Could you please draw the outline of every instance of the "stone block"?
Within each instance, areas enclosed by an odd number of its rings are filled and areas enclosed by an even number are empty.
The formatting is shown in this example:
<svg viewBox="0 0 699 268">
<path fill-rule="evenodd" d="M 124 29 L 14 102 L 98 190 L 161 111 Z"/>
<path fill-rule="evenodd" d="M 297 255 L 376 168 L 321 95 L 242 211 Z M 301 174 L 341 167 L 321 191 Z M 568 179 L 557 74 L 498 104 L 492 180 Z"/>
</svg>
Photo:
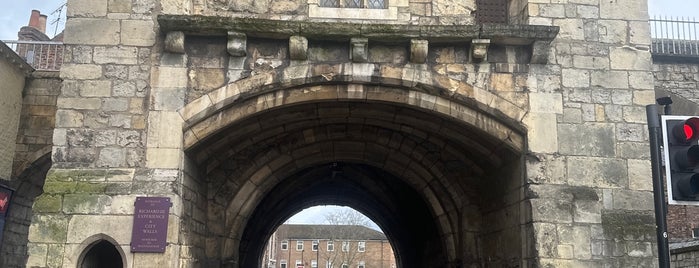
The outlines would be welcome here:
<svg viewBox="0 0 699 268">
<path fill-rule="evenodd" d="M 108 12 L 113 13 L 131 13 L 132 11 L 132 5 L 131 0 L 108 0 Z"/>
<path fill-rule="evenodd" d="M 29 243 L 27 246 L 27 251 L 28 257 L 27 264 L 26 262 L 27 267 L 46 267 L 48 252 L 48 244 Z"/>
<path fill-rule="evenodd" d="M 80 110 L 98 110 L 101 106 L 101 100 L 98 98 L 59 98 L 57 101 L 57 106 L 61 108 L 75 109 Z"/>
<path fill-rule="evenodd" d="M 75 194 L 68 194 L 64 195 L 63 204 L 63 212 L 69 214 L 98 214 L 105 210 L 111 203 L 111 196 L 103 195 L 80 193 Z"/>
<path fill-rule="evenodd" d="M 149 19 L 150 20 L 122 20 L 121 25 L 121 44 L 127 46 L 136 46 L 147 47 L 155 45 L 156 34 L 154 25 L 153 21 Z"/>
<path fill-rule="evenodd" d="M 182 154 L 182 149 L 160 148 L 148 148 L 146 151 L 146 167 L 151 168 L 179 168 L 181 164 Z"/>
<path fill-rule="evenodd" d="M 80 96 L 85 97 L 107 97 L 111 96 L 111 81 L 107 80 L 88 80 L 80 82 Z"/>
<path fill-rule="evenodd" d="M 488 48 L 490 44 L 491 39 L 473 39 L 470 48 L 471 49 L 470 54 L 474 62 L 479 62 L 487 60 L 487 54 Z"/>
<path fill-rule="evenodd" d="M 636 91 L 633 91 L 633 104 L 638 105 L 643 105 L 654 104 L 656 95 L 654 90 L 646 90 L 642 91 L 638 90 L 634 90 Z"/>
<path fill-rule="evenodd" d="M 628 88 L 629 84 L 628 77 L 628 73 L 624 71 L 592 71 L 591 76 L 591 86 L 598 86 L 608 88 L 616 88 L 623 89 Z"/>
<path fill-rule="evenodd" d="M 559 152 L 563 154 L 576 155 L 599 156 L 611 156 L 615 155 L 614 124 L 592 123 L 587 124 L 559 124 L 558 129 L 558 140 L 561 141 L 565 140 L 570 142 L 559 142 Z"/>
<path fill-rule="evenodd" d="M 289 39 L 289 55 L 291 60 L 308 60 L 308 41 L 305 37 L 301 36 L 291 36 Z"/>
<path fill-rule="evenodd" d="M 61 68 L 60 76 L 64 79 L 77 79 L 75 80 L 84 79 L 98 79 L 102 77 L 102 68 L 100 65 L 86 64 L 64 64 Z"/>
<path fill-rule="evenodd" d="M 527 136 L 528 140 L 529 150 L 538 153 L 554 153 L 558 151 L 558 140 L 556 128 L 556 114 L 550 113 L 530 113 L 524 120 L 529 132 Z"/>
<path fill-rule="evenodd" d="M 33 243 L 64 243 L 66 239 L 69 216 L 57 214 L 53 214 L 51 215 L 35 215 L 32 220 L 32 224 L 29 229 L 29 241 Z"/>
<path fill-rule="evenodd" d="M 154 88 L 150 91 L 152 92 L 151 97 L 152 108 L 155 110 L 176 111 L 184 106 L 185 90 L 184 88 Z"/>
<path fill-rule="evenodd" d="M 151 111 L 148 118 L 149 127 L 148 130 L 148 148 L 182 148 L 182 131 L 177 131 L 182 128 L 183 121 L 182 117 L 177 112 Z"/>
<path fill-rule="evenodd" d="M 101 233 L 109 236 L 115 240 L 118 244 L 128 244 L 131 240 L 131 236 L 133 221 L 133 216 L 129 215 L 74 215 L 69 222 L 67 234 L 67 243 L 82 243 L 92 235 Z M 131 205 L 133 208 L 133 203 Z"/>
<path fill-rule="evenodd" d="M 82 113 L 76 111 L 70 110 L 58 110 L 56 114 L 56 127 L 66 128 L 77 127 L 82 127 L 83 125 L 84 117 Z"/>
<path fill-rule="evenodd" d="M 151 70 L 151 88 L 183 88 L 187 87 L 188 80 L 186 68 L 168 67 L 153 67 Z"/>
<path fill-rule="evenodd" d="M 584 28 L 584 24 L 582 19 L 553 19 L 553 25 L 560 27 L 558 38 L 566 40 L 584 40 L 585 38 Z"/>
<path fill-rule="evenodd" d="M 541 113 L 559 113 L 559 114 L 563 112 L 563 106 L 562 95 L 559 93 L 529 93 L 529 100 L 530 112 Z"/>
<path fill-rule="evenodd" d="M 642 21 L 649 19 L 648 7 L 646 3 L 642 1 L 633 1 L 626 0 L 622 1 L 599 1 L 600 14 L 600 18 L 605 19 L 635 20 Z"/>
<path fill-rule="evenodd" d="M 118 45 L 120 42 L 120 22 L 116 20 L 81 18 L 72 18 L 66 22 L 64 44 L 91 45 Z"/>
<path fill-rule="evenodd" d="M 558 226 L 557 230 L 559 238 L 559 242 L 562 244 L 566 244 L 573 245 L 574 253 L 575 258 L 579 260 L 589 259 L 592 257 L 591 250 L 591 243 L 590 228 L 587 226 Z"/>
<path fill-rule="evenodd" d="M 562 85 L 566 87 L 583 88 L 590 86 L 590 71 L 585 70 L 571 69 L 562 69 Z"/>
<path fill-rule="evenodd" d="M 626 46 L 622 47 L 614 47 L 610 49 L 611 68 L 615 70 L 633 70 L 646 71 L 651 69 L 651 55 L 649 51 L 645 51 Z"/>
<path fill-rule="evenodd" d="M 350 38 L 350 58 L 352 62 L 361 63 L 368 61 L 368 38 Z"/>
<path fill-rule="evenodd" d="M 162 10 L 163 14 L 178 14 L 185 15 L 190 13 L 192 2 L 191 0 L 162 0 L 161 2 Z"/>
<path fill-rule="evenodd" d="M 623 44 L 627 42 L 628 30 L 627 26 L 627 22 L 623 21 L 615 20 L 597 20 L 597 32 L 595 33 L 599 38 L 600 42 L 615 44 Z"/>
<path fill-rule="evenodd" d="M 426 62 L 427 57 L 429 50 L 429 44 L 428 40 L 412 39 L 411 38 L 410 53 L 410 61 L 411 63 L 422 64 Z"/>
<path fill-rule="evenodd" d="M 227 49 L 228 54 L 235 57 L 241 57 L 247 55 L 247 37 L 244 33 L 236 32 L 228 32 L 228 36 Z"/>
<path fill-rule="evenodd" d="M 67 17 L 75 18 L 76 17 L 102 17 L 106 16 L 107 12 L 107 0 L 69 0 L 67 3 L 68 8 L 67 11 Z"/>
<path fill-rule="evenodd" d="M 167 32 L 164 43 L 164 49 L 166 52 L 182 54 L 185 53 L 184 42 L 185 44 L 185 34 L 180 31 L 171 31 Z"/>
<path fill-rule="evenodd" d="M 634 190 L 648 191 L 652 191 L 651 171 L 651 163 L 647 160 L 634 159 L 630 159 L 626 161 L 628 165 L 629 183 L 629 189 Z"/>
<path fill-rule="evenodd" d="M 641 191 L 620 189 L 616 189 L 612 191 L 613 201 L 613 208 L 621 210 L 629 210 L 652 211 L 654 208 L 653 199 L 653 195 L 651 191 Z"/>
<path fill-rule="evenodd" d="M 644 21 L 629 21 L 629 43 L 634 46 L 639 46 L 637 45 L 645 46 L 650 46 L 651 37 L 649 24 Z"/>
<path fill-rule="evenodd" d="M 137 48 L 133 47 L 95 47 L 94 52 L 93 61 L 98 64 L 102 65 L 111 64 L 137 64 L 137 58 L 138 54 Z"/>
<path fill-rule="evenodd" d="M 610 67 L 609 61 L 610 62 L 609 58 L 605 57 L 593 56 L 589 56 L 573 55 L 573 66 L 577 68 L 584 69 L 609 69 Z"/>
<path fill-rule="evenodd" d="M 569 157 L 567 164 L 568 173 L 567 174 L 569 184 L 577 186 L 597 187 L 618 188 L 625 188 L 628 184 L 627 164 L 624 160 L 612 158 L 586 157 Z"/>
</svg>

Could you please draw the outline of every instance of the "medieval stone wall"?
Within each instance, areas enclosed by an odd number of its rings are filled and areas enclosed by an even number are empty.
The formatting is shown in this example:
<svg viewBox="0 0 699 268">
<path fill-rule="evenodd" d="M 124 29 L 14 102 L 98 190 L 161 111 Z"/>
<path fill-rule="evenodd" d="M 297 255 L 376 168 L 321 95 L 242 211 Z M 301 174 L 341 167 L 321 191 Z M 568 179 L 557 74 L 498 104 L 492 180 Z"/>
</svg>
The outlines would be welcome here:
<svg viewBox="0 0 699 268">
<path fill-rule="evenodd" d="M 644 105 L 654 103 L 654 97 L 649 46 L 647 3 L 643 1 L 567 1 L 563 3 L 544 1 L 529 2 L 529 23 L 560 26 L 560 32 L 549 55 L 549 65 L 532 66 L 528 82 L 530 86 L 530 113 L 526 121 L 529 128 L 529 153 L 527 159 L 528 192 L 532 193 L 531 205 L 534 237 L 540 265 L 553 267 L 606 265 L 611 267 L 654 266 L 654 223 L 649 164 Z M 546 100 L 535 100 L 546 95 Z"/>
<path fill-rule="evenodd" d="M 22 94 L 25 84 L 25 72 L 12 62 L 10 58 L 0 54 L 0 81 L 4 81 L 0 94 L 0 124 L 4 129 L 0 134 L 0 178 L 6 180 L 10 179 L 12 172 L 12 164 L 15 151 L 15 144 L 19 123 L 19 119 L 22 107 Z M 1 53 L 14 53 L 8 49 Z M 2 46 L 6 47 L 3 42 Z"/>
<path fill-rule="evenodd" d="M 205 148 L 186 157 L 184 149 L 225 130 L 225 125 L 257 111 L 342 96 L 367 103 L 388 102 L 423 109 L 435 114 L 458 114 L 508 146 L 525 151 L 526 169 L 519 162 L 509 163 L 487 180 L 495 187 L 481 197 L 490 202 L 477 205 L 449 185 L 438 185 L 435 200 L 447 196 L 456 200 L 447 207 L 436 207 L 434 216 L 441 226 L 455 231 L 441 238 L 450 259 L 478 263 L 484 248 L 490 266 L 557 267 L 575 266 L 648 267 L 653 265 L 654 226 L 644 105 L 655 102 L 650 63 L 646 2 L 633 0 L 606 1 L 580 0 L 564 4 L 545 1 L 518 2 L 512 12 L 520 22 L 560 27 L 560 32 L 549 48 L 547 40 L 532 39 L 494 40 L 485 59 L 473 58 L 474 41 L 462 39 L 430 43 L 422 61 L 414 63 L 410 40 L 386 41 L 379 35 L 368 41 L 364 62 L 352 62 L 349 40 L 308 40 L 307 59 L 291 59 L 290 37 L 245 36 L 234 32 L 227 37 L 158 31 L 157 14 L 211 15 L 304 21 L 312 16 L 312 1 L 244 1 L 104 0 L 69 0 L 65 39 L 65 61 L 61 71 L 62 90 L 57 102 L 52 169 L 47 176 L 44 191 L 34 205 L 27 266 L 50 267 L 76 266 L 80 255 L 98 238 L 108 236 L 125 255 L 128 267 L 159 267 L 236 265 L 241 232 L 252 212 L 271 182 L 261 180 L 282 169 L 284 161 L 305 161 L 292 155 L 267 165 L 268 155 L 260 156 L 261 166 L 243 141 L 214 141 L 210 146 L 225 155 L 211 157 Z M 333 14 L 353 22 L 430 25 L 472 22 L 468 1 L 390 1 L 397 15 L 387 22 L 366 10 Z M 129 253 L 134 198 L 147 195 L 172 197 L 166 253 L 159 254 Z M 430 120 L 412 117 L 400 119 L 415 126 Z M 396 152 L 414 150 L 408 142 L 397 145 Z M 285 130 L 281 126 L 265 134 L 281 135 Z M 226 114 L 210 112 L 233 106 Z M 405 169 L 405 165 L 393 164 L 384 168 Z M 181 49 L 172 49 L 172 41 L 182 43 Z M 317 22 L 334 20 L 327 14 Z M 279 94 L 264 92 L 290 88 Z M 432 184 L 418 190 L 431 191 Z"/>
</svg>

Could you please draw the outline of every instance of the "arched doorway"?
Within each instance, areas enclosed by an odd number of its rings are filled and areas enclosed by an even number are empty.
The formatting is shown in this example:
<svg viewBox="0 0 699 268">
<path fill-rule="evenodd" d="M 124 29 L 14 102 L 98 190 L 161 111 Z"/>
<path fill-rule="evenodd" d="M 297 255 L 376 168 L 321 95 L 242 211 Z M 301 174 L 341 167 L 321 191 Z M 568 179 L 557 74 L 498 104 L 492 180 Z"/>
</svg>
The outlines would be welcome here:
<svg viewBox="0 0 699 268">
<path fill-rule="evenodd" d="M 522 210 L 522 131 L 491 114 L 470 108 L 462 103 L 446 101 L 448 105 L 426 109 L 423 103 L 411 105 L 410 95 L 430 96 L 406 89 L 351 84 L 279 90 L 260 108 L 260 98 L 236 104 L 189 126 L 189 141 L 194 135 L 198 140 L 186 151 L 200 171 L 194 172 L 206 180 L 208 220 L 213 226 L 207 250 L 226 267 L 259 267 L 266 240 L 285 219 L 304 208 L 316 204 L 349 205 L 369 216 L 383 228 L 395 249 L 399 267 L 467 267 L 473 265 L 516 266 L 525 258 L 522 238 L 526 228 Z M 340 98 L 336 95 L 349 94 L 358 86 L 369 88 L 369 92 L 398 92 L 407 98 L 387 99 L 385 94 L 360 99 Z M 288 103 L 274 101 L 274 96 L 281 98 L 313 89 L 315 98 Z M 432 104 L 439 102 L 441 97 L 432 96 Z"/>
<path fill-rule="evenodd" d="M 125 268 L 122 255 L 114 244 L 106 240 L 98 240 L 86 248 L 80 258 L 78 268 Z"/>
</svg>

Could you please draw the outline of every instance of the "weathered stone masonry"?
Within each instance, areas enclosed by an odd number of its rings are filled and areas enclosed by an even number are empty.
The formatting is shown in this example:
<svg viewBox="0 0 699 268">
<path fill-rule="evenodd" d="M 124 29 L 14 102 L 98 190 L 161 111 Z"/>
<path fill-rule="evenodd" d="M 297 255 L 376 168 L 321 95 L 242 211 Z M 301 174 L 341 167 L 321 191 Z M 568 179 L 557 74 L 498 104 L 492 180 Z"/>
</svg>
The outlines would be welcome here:
<svg viewBox="0 0 699 268">
<path fill-rule="evenodd" d="M 386 226 L 388 238 L 395 242 L 398 261 L 405 267 L 652 267 L 654 263 L 654 229 L 644 105 L 654 102 L 646 2 L 633 0 L 510 1 L 509 25 L 474 25 L 475 1 L 432 0 L 389 1 L 386 10 L 319 9 L 317 2 L 304 0 L 272 1 L 70 0 L 65 36 L 66 50 L 53 140 L 52 165 L 43 187 L 44 193 L 36 200 L 28 244 L 28 267 L 73 267 L 94 241 L 105 240 L 119 246 L 127 267 L 249 267 L 259 261 L 261 239 L 286 217 L 312 202 L 335 202 L 357 206 Z M 164 196 L 172 198 L 166 253 L 159 254 L 131 253 L 128 249 L 135 196 Z M 345 178 L 332 182 L 328 165 L 342 163 Z M 298 192 L 302 185 L 319 191 Z M 392 16 L 376 18 L 374 12 L 383 12 Z"/>
</svg>

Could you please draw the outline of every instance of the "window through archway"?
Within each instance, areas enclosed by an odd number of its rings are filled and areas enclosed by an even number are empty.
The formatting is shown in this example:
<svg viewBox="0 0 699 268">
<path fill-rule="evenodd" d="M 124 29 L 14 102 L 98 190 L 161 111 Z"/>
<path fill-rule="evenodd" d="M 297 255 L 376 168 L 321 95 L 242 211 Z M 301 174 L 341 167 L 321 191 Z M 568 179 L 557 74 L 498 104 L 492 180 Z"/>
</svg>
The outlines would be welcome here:
<svg viewBox="0 0 699 268">
<path fill-rule="evenodd" d="M 262 268 L 283 267 L 288 263 L 295 263 L 297 267 L 326 268 L 357 267 L 395 267 L 396 261 L 393 249 L 387 237 L 375 222 L 360 212 L 348 206 L 315 206 L 309 207 L 294 215 L 276 229 L 272 236 L 268 240 L 262 262 Z M 288 248 L 289 244 L 296 245 Z M 340 246 L 336 249 L 335 244 Z"/>
</svg>

